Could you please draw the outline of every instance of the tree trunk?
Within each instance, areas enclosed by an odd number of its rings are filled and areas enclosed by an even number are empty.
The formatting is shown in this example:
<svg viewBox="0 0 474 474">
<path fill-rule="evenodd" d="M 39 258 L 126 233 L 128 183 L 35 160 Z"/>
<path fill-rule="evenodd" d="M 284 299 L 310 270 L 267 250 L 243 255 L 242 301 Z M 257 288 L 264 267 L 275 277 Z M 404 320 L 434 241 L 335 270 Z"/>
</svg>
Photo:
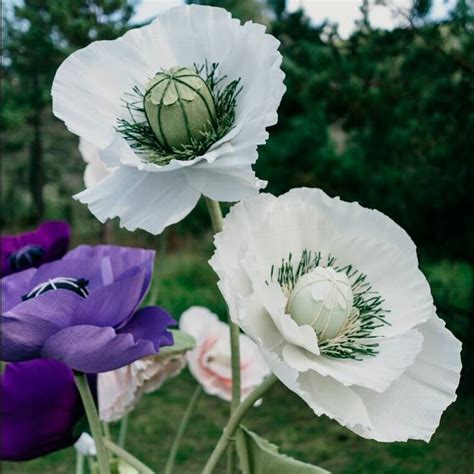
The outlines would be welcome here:
<svg viewBox="0 0 474 474">
<path fill-rule="evenodd" d="M 33 218 L 36 222 L 44 218 L 44 200 L 43 193 L 44 181 L 43 158 L 43 142 L 41 122 L 41 110 L 36 110 L 32 118 L 33 138 L 30 147 L 30 190 L 32 201 L 32 212 Z"/>
</svg>

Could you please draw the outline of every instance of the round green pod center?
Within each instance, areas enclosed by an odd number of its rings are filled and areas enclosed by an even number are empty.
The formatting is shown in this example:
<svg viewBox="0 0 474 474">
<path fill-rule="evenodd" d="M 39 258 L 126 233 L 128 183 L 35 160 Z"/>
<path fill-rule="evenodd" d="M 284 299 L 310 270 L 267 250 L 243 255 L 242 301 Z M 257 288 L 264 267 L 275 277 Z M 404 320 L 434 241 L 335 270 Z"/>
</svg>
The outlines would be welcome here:
<svg viewBox="0 0 474 474">
<path fill-rule="evenodd" d="M 183 147 L 204 139 L 206 134 L 216 126 L 216 110 L 213 97 L 206 82 L 193 69 L 179 66 L 158 73 L 147 83 L 144 98 L 144 109 L 147 120 L 161 146 L 165 149 L 170 150 Z"/>
</svg>

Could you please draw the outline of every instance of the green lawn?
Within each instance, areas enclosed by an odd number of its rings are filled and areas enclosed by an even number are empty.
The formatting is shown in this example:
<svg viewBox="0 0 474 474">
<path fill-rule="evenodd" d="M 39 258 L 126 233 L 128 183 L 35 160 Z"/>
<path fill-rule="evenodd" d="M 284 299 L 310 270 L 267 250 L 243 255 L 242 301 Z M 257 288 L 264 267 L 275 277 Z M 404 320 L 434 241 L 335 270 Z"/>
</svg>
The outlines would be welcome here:
<svg viewBox="0 0 474 474">
<path fill-rule="evenodd" d="M 276 386 L 265 399 L 263 404 L 249 414 L 246 424 L 259 434 L 277 444 L 283 452 L 307 462 L 317 464 L 335 473 L 375 473 L 472 474 L 474 465 L 474 398 L 460 398 L 443 416 L 440 427 L 430 443 L 416 442 L 386 444 L 363 440 L 325 417 L 316 418 L 302 400 L 281 386 Z M 185 371 L 180 377 L 170 380 L 156 393 L 146 396 L 130 417 L 128 448 L 138 457 L 160 472 L 165 464 L 167 451 L 171 443 L 178 423 L 195 384 L 191 376 Z M 225 305 L 215 286 L 216 277 L 206 264 L 211 252 L 210 245 L 203 248 L 190 248 L 167 256 L 156 265 L 157 272 L 151 297 L 167 308 L 177 317 L 191 305 L 204 305 L 224 317 Z M 181 447 L 175 470 L 176 474 L 190 474 L 199 473 L 219 436 L 228 410 L 228 405 L 219 399 L 203 395 L 199 402 L 186 438 Z M 465 313 L 471 303 L 472 272 L 468 265 L 443 262 L 423 265 L 432 283 L 435 299 L 439 299 L 448 317 L 448 324 L 459 335 L 466 328 Z M 74 472 L 74 449 L 67 449 L 33 461 L 19 464 L 2 463 L 2 472 L 19 474 L 40 473 L 57 474 Z"/>
</svg>

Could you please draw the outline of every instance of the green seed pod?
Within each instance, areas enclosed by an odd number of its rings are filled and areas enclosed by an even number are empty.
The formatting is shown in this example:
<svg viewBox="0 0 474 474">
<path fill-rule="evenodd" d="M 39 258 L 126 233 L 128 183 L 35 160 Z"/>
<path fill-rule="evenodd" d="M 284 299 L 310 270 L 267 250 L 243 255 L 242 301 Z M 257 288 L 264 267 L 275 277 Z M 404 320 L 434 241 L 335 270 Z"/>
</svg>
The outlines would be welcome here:
<svg viewBox="0 0 474 474">
<path fill-rule="evenodd" d="M 203 134 L 215 128 L 216 116 L 214 100 L 207 84 L 193 69 L 182 67 L 175 67 L 166 71 L 159 72 L 147 84 L 144 99 L 144 109 L 147 120 L 162 147 L 167 150 L 190 144 L 192 140 L 199 140 L 203 138 Z"/>
<path fill-rule="evenodd" d="M 313 327 L 321 341 L 334 338 L 340 333 L 349 318 L 353 305 L 353 295 L 351 286 L 345 273 L 336 271 L 332 268 L 318 267 L 311 272 L 302 276 L 298 281 L 289 297 L 287 309 L 292 318 L 300 325 L 307 324 Z"/>
</svg>

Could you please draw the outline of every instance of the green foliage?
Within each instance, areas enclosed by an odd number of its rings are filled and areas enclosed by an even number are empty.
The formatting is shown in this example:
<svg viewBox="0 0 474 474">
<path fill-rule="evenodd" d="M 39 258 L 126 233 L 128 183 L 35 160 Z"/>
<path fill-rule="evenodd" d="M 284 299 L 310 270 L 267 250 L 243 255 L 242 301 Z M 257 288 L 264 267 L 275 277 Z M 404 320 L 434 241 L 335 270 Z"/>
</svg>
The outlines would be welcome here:
<svg viewBox="0 0 474 474">
<path fill-rule="evenodd" d="M 300 12 L 287 15 L 273 24 L 272 31 L 281 41 L 287 90 L 280 108 L 278 125 L 270 130 L 270 140 L 260 151 L 261 157 L 256 166 L 258 176 L 269 181 L 268 191 L 279 194 L 295 186 L 320 187 L 330 194 L 380 209 L 405 227 L 422 249 L 438 256 L 474 259 L 474 233 L 468 219 L 459 217 L 472 215 L 474 211 L 474 196 L 466 191 L 474 179 L 472 151 L 474 147 L 474 64 L 469 53 L 474 47 L 474 37 L 468 33 L 473 24 L 472 19 L 459 7 L 448 20 L 435 24 L 428 20 L 411 27 L 385 31 L 362 28 L 345 41 L 340 38 L 335 27 L 329 25 L 315 26 Z"/>
<path fill-rule="evenodd" d="M 236 444 L 239 460 L 241 470 L 243 474 L 329 474 L 329 471 L 313 465 L 307 464 L 280 453 L 278 447 L 241 425 L 237 433 Z"/>
</svg>

